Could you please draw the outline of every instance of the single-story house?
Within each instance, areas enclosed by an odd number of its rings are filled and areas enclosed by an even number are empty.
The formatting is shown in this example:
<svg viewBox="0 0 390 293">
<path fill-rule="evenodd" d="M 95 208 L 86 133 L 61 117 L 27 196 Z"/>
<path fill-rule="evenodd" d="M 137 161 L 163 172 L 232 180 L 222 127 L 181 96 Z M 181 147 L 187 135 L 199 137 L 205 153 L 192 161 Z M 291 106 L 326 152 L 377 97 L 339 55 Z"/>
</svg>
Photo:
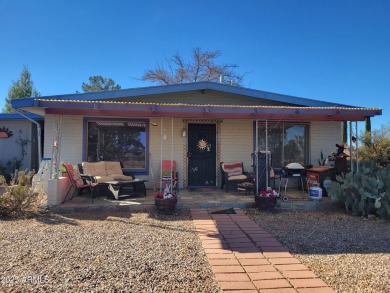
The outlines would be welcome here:
<svg viewBox="0 0 390 293">
<path fill-rule="evenodd" d="M 53 147 L 58 148 L 57 160 L 76 164 L 85 161 L 116 160 L 122 162 L 125 170 L 135 173 L 137 177 L 148 180 L 148 188 L 152 187 L 153 180 L 160 176 L 160 163 L 162 159 L 175 160 L 179 174 L 179 188 L 220 186 L 220 162 L 243 162 L 245 170 L 251 171 L 251 152 L 268 148 L 271 152 L 271 159 L 273 167 L 281 167 L 291 162 L 297 162 L 316 165 L 322 151 L 326 156 L 335 150 L 335 144 L 342 143 L 342 121 L 364 121 L 366 117 L 372 117 L 383 114 L 381 108 L 364 108 L 297 97 L 212 82 L 197 82 L 192 83 L 62 95 L 17 99 L 12 101 L 13 108 L 44 116 L 45 120 L 45 130 L 44 157 L 52 157 Z"/>
<path fill-rule="evenodd" d="M 39 144 L 43 142 L 37 140 L 39 129 L 43 128 L 44 117 L 42 116 L 30 113 L 21 114 L 17 113 L 0 113 L 0 166 L 5 167 L 9 162 L 20 161 L 20 170 L 30 170 L 39 168 L 39 158 L 41 157 L 38 150 L 39 148 Z M 43 134 L 39 136 L 43 139 Z M 25 144 L 22 148 L 21 144 Z"/>
</svg>

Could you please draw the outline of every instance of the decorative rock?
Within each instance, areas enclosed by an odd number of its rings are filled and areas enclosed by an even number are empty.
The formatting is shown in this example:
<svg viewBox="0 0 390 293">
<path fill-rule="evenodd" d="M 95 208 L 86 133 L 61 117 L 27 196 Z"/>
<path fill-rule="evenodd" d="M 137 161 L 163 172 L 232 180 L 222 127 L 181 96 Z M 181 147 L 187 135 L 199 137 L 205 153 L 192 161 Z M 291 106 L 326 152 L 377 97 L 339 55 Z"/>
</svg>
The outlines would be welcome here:
<svg viewBox="0 0 390 293">
<path fill-rule="evenodd" d="M 55 215 L 40 216 L 36 218 L 7 221 L 0 220 L 0 292 L 220 292 L 219 285 L 215 279 L 192 222 L 188 211 L 180 210 L 169 216 L 161 215 L 152 210 L 150 212 L 124 213 L 75 214 L 65 216 Z"/>
</svg>

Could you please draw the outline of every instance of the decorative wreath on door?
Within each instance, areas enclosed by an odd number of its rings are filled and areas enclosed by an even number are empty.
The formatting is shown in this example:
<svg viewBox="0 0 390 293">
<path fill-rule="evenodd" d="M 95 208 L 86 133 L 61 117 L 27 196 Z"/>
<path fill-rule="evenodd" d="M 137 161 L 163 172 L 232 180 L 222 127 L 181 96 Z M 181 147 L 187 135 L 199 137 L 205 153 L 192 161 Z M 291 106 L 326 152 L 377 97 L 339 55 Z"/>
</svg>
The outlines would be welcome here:
<svg viewBox="0 0 390 293">
<path fill-rule="evenodd" d="M 206 140 L 202 139 L 200 140 L 199 140 L 197 145 L 198 149 L 203 150 L 205 150 L 206 149 L 208 145 Z"/>
</svg>

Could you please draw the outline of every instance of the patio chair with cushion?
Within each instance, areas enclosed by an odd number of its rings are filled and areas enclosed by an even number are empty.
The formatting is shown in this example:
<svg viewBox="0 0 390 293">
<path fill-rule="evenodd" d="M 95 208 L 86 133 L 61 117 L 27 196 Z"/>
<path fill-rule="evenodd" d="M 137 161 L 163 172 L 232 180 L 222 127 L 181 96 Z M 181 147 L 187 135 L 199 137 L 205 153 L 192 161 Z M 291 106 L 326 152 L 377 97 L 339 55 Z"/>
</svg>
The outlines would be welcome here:
<svg viewBox="0 0 390 293">
<path fill-rule="evenodd" d="M 221 183 L 221 189 L 225 188 L 225 192 L 229 192 L 229 188 L 237 188 L 237 184 L 249 181 L 249 173 L 244 171 L 243 162 L 221 162 L 221 176 L 222 174 Z"/>
<path fill-rule="evenodd" d="M 90 181 L 84 181 L 84 180 L 77 169 L 76 171 L 71 164 L 67 163 L 62 163 L 68 174 L 68 177 L 70 181 L 70 186 L 66 195 L 63 201 L 64 203 L 70 193 L 72 194 L 70 199 L 72 199 L 76 194 L 86 190 L 91 194 L 92 200 L 92 204 L 93 202 L 94 196 L 93 189 L 98 183 Z M 74 191 L 71 193 L 72 189 Z"/>
</svg>

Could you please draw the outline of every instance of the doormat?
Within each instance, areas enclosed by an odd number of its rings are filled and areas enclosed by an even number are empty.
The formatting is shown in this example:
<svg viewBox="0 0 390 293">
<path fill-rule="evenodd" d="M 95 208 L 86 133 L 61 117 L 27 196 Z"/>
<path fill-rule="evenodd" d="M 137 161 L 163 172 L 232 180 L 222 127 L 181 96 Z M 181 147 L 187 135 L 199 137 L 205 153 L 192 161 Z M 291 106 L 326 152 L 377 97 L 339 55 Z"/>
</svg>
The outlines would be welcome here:
<svg viewBox="0 0 390 293">
<path fill-rule="evenodd" d="M 236 214 L 235 210 L 233 209 L 235 208 L 226 208 L 228 209 L 220 208 L 216 208 L 214 209 L 210 209 L 208 210 L 210 214 Z"/>
</svg>

